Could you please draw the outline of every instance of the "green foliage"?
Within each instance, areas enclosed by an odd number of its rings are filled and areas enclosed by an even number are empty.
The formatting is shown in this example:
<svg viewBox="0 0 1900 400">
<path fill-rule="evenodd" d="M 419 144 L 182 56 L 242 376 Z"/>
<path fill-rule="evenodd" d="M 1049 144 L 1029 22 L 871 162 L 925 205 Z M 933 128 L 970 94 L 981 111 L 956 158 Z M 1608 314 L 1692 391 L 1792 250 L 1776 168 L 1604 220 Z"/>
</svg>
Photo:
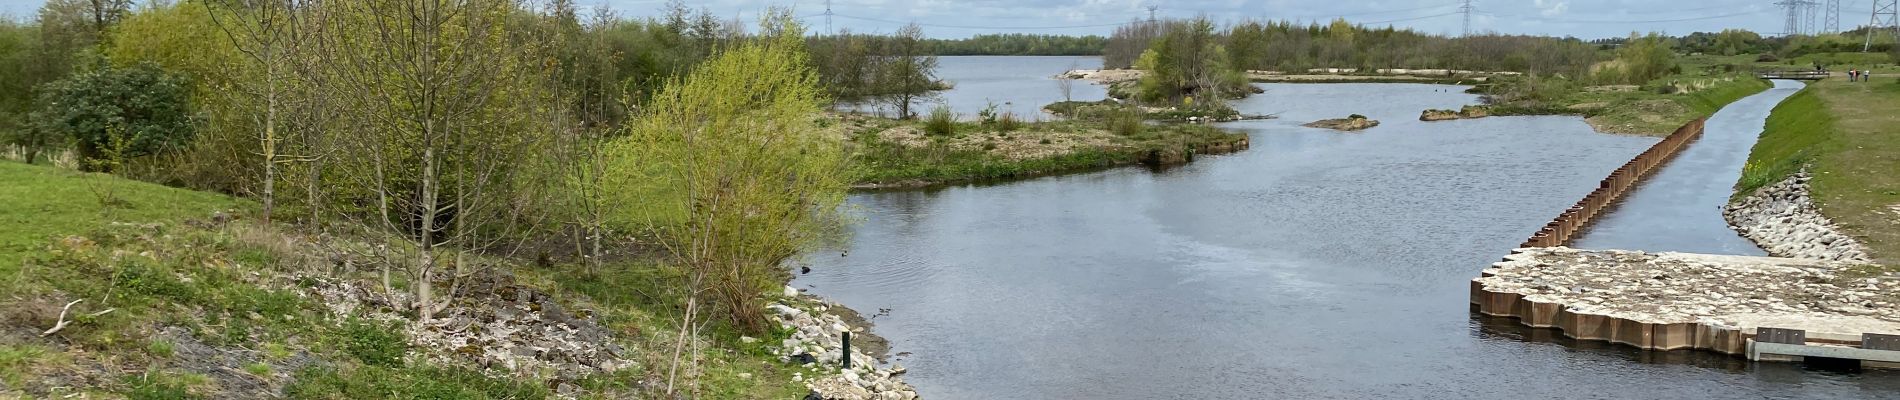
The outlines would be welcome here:
<svg viewBox="0 0 1900 400">
<path fill-rule="evenodd" d="M 1324 23 L 1246 20 L 1233 24 L 1216 35 L 1227 51 L 1232 68 L 1240 70 L 1267 70 L 1297 72 L 1315 68 L 1362 68 L 1455 69 L 1579 75 L 1598 59 L 1594 47 L 1575 39 L 1567 38 L 1483 34 L 1460 37 L 1446 37 L 1390 27 L 1356 26 L 1341 20 Z M 1122 26 L 1109 38 L 1104 53 L 1104 64 L 1111 68 L 1133 66 L 1141 54 L 1176 25 L 1193 24 L 1193 21 L 1166 20 L 1155 23 L 1135 23 Z"/>
<path fill-rule="evenodd" d="M 349 318 L 339 327 L 338 335 L 341 341 L 338 345 L 343 352 L 370 366 L 402 366 L 403 358 L 409 347 L 404 335 L 391 325 L 357 318 Z"/>
<path fill-rule="evenodd" d="M 128 377 L 127 382 L 130 389 L 126 394 L 129 399 L 136 400 L 184 400 L 199 399 L 203 397 L 191 393 L 187 388 L 187 381 L 190 377 L 175 376 L 161 371 L 148 371 L 144 373 Z"/>
<path fill-rule="evenodd" d="M 978 34 L 962 39 L 929 39 L 925 41 L 932 54 L 942 56 L 994 55 L 1001 56 L 1081 56 L 1100 55 L 1107 42 L 1105 37 L 1094 35 L 1076 36 L 1012 33 L 1001 34 Z"/>
<path fill-rule="evenodd" d="M 1119 136 L 1128 137 L 1136 136 L 1142 134 L 1147 128 L 1145 121 L 1145 117 L 1139 109 L 1131 108 L 1123 108 L 1119 111 L 1110 113 L 1106 117 L 1106 124 L 1112 132 Z"/>
<path fill-rule="evenodd" d="M 172 357 L 175 351 L 175 345 L 171 342 L 167 340 L 154 340 L 147 344 L 147 352 L 155 357 L 162 358 L 168 358 Z"/>
<path fill-rule="evenodd" d="M 760 333 L 766 325 L 756 302 L 761 293 L 777 286 L 778 263 L 830 235 L 841 220 L 836 213 L 844 193 L 842 142 L 819 129 L 814 121 L 823 97 L 803 49 L 802 28 L 787 15 L 776 13 L 761 23 L 775 35 L 722 51 L 684 77 L 672 80 L 628 127 L 629 136 L 613 145 L 614 170 L 623 175 L 610 179 L 626 198 L 619 204 L 626 221 L 639 221 L 656 232 L 679 264 L 690 271 L 688 283 L 707 285 L 712 302 L 742 330 Z"/>
<path fill-rule="evenodd" d="M 928 135 L 943 136 L 950 136 L 955 134 L 956 122 L 956 116 L 947 105 L 938 105 L 932 109 L 924 121 L 924 130 Z"/>
<path fill-rule="evenodd" d="M 1011 132 L 1023 128 L 1023 122 L 1012 112 L 1003 112 L 991 126 L 998 132 Z"/>
<path fill-rule="evenodd" d="M 0 204 L 8 204 L 0 210 L 0 244 L 0 276 L 14 276 L 28 255 L 40 253 L 47 243 L 62 235 L 82 233 L 107 226 L 110 221 L 176 223 L 185 218 L 202 218 L 214 211 L 249 207 L 246 202 L 223 195 L 172 188 L 147 183 L 81 173 L 44 166 L 34 166 L 11 162 L 0 162 L 0 182 L 10 183 L 0 186 Z M 100 212 L 101 205 L 87 200 L 93 198 L 88 180 L 116 191 L 127 204 L 109 218 Z"/>
<path fill-rule="evenodd" d="M 1729 56 L 1762 53 L 1770 50 L 1771 44 L 1766 41 L 1757 33 L 1741 29 L 1725 29 L 1717 33 L 1696 32 L 1681 38 L 1678 45 L 1684 52 Z"/>
<path fill-rule="evenodd" d="M 475 400 L 482 399 L 540 399 L 550 397 L 547 389 L 535 384 L 488 377 L 477 371 L 459 368 L 425 366 L 421 367 L 398 368 L 373 365 L 353 368 L 311 367 L 295 372 L 293 383 L 284 390 L 289 398 L 304 400 L 412 399 L 416 400 L 457 399 Z"/>
<path fill-rule="evenodd" d="M 194 133 L 190 112 L 189 92 L 183 79 L 169 74 L 152 64 L 142 63 L 128 68 L 104 68 L 75 75 L 65 80 L 49 84 L 39 99 L 41 109 L 33 114 L 38 129 L 73 139 L 81 157 L 88 160 L 102 159 L 114 147 L 123 147 L 126 158 L 142 156 L 177 149 L 189 143 Z M 114 146 L 114 141 L 123 141 L 123 146 Z"/>
<path fill-rule="evenodd" d="M 1629 39 L 1617 53 L 1616 59 L 1598 68 L 1595 74 L 1596 81 L 1608 84 L 1642 84 L 1667 75 L 1680 72 L 1675 53 L 1671 48 L 1667 38 L 1658 33 L 1652 33 L 1642 36 L 1632 34 Z"/>
<path fill-rule="evenodd" d="M 7 19 L 0 19 L 0 78 L 0 101 L 0 144 L 8 144 L 23 147 L 34 153 L 52 145 L 53 141 L 36 131 L 26 129 L 27 114 L 33 109 L 33 95 L 35 82 L 29 79 L 30 73 L 45 60 L 40 59 L 38 29 L 34 26 Z"/>
<path fill-rule="evenodd" d="M 1248 93 L 1245 78 L 1230 60 L 1226 51 L 1215 34 L 1213 23 L 1204 18 L 1166 25 L 1165 31 L 1146 49 L 1135 63 L 1135 68 L 1146 71 L 1139 83 L 1138 99 L 1151 103 L 1194 104 L 1217 105 L 1225 98 L 1243 96 Z"/>
<path fill-rule="evenodd" d="M 272 372 L 272 367 L 268 364 L 260 362 L 252 362 L 244 365 L 243 370 L 248 373 L 261 377 L 269 377 Z"/>
</svg>

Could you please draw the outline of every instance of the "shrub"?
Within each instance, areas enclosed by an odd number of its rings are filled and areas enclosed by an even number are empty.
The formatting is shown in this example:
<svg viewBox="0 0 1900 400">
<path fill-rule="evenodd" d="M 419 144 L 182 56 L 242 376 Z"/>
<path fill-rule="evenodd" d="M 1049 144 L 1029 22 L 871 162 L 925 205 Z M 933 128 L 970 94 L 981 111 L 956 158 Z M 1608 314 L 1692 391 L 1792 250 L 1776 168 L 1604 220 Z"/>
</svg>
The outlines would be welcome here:
<svg viewBox="0 0 1900 400">
<path fill-rule="evenodd" d="M 1013 112 L 1003 112 L 994 125 L 997 130 L 1003 132 L 1011 132 L 1019 129 L 1023 126 L 1023 122 L 1017 118 Z"/>
<path fill-rule="evenodd" d="M 933 108 L 930 113 L 926 118 L 924 127 L 927 134 L 942 136 L 947 136 L 955 134 L 955 126 L 956 120 L 955 115 L 947 105 L 940 105 Z"/>
<path fill-rule="evenodd" d="M 1108 116 L 1107 124 L 1110 130 L 1117 135 L 1126 136 L 1135 136 L 1141 134 L 1146 128 L 1143 115 L 1137 110 L 1132 109 L 1128 109 L 1113 113 Z"/>
<path fill-rule="evenodd" d="M 33 113 L 31 119 L 39 130 L 73 140 L 82 160 L 97 160 L 107 156 L 130 158 L 182 148 L 191 141 L 195 132 L 189 114 L 189 94 L 184 79 L 171 75 L 149 62 L 125 68 L 108 68 L 77 74 L 44 87 L 39 102 L 44 108 Z M 110 150 L 122 151 L 122 154 L 105 154 Z"/>
</svg>

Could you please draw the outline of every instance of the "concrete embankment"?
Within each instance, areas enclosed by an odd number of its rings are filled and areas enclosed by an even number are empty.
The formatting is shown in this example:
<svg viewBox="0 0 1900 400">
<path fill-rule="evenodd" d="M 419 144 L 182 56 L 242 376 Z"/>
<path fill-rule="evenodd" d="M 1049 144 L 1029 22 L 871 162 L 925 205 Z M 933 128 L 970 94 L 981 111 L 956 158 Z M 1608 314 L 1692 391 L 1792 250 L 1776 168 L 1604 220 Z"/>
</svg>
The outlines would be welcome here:
<svg viewBox="0 0 1900 400">
<path fill-rule="evenodd" d="M 1586 340 L 1602 340 L 1655 350 L 1702 349 L 1741 355 L 1758 327 L 1807 330 L 1811 337 L 1859 337 L 1862 333 L 1900 334 L 1900 276 L 1861 277 L 1853 274 L 1854 263 L 1819 260 L 1607 250 L 1581 250 L 1559 247 L 1519 249 L 1472 281 L 1472 302 L 1482 314 L 1519 318 L 1527 326 L 1561 329 L 1566 336 Z"/>
</svg>

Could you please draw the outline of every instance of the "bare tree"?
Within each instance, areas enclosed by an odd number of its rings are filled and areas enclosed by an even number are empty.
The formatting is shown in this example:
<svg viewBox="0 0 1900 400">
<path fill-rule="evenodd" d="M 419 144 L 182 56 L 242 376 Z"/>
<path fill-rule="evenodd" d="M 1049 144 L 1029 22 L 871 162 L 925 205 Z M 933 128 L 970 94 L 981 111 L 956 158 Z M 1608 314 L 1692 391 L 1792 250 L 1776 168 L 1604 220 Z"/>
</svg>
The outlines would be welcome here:
<svg viewBox="0 0 1900 400">
<path fill-rule="evenodd" d="M 286 124 L 282 108 L 290 103 L 288 86 L 294 84 L 289 70 L 310 30 L 305 27 L 301 13 L 311 8 L 304 0 L 213 0 L 205 2 L 205 10 L 252 66 L 261 70 L 261 80 L 238 80 L 241 92 L 256 99 L 251 105 L 262 109 L 254 111 L 262 170 L 260 199 L 263 207 L 262 216 L 263 225 L 269 226 L 275 211 L 275 189 L 280 164 L 315 161 L 316 157 L 284 154 L 285 134 L 278 129 Z"/>
<path fill-rule="evenodd" d="M 508 34 L 518 4 L 512 0 L 363 0 L 323 3 L 329 12 L 323 52 L 332 84 L 326 85 L 351 112 L 348 136 L 338 141 L 350 147 L 337 154 L 348 159 L 335 165 L 350 169 L 341 175 L 361 203 L 372 205 L 378 220 L 372 223 L 406 240 L 415 258 L 407 267 L 419 321 L 426 323 L 439 308 L 434 288 L 444 267 L 438 251 L 460 249 L 452 266 L 459 273 L 447 275 L 451 296 L 467 264 L 460 254 L 493 246 L 519 227 L 521 210 L 509 199 L 514 170 L 544 128 L 533 107 L 551 101 L 531 79 L 540 79 L 527 49 Z"/>
<path fill-rule="evenodd" d="M 1074 81 L 1069 74 L 1077 70 L 1079 66 L 1072 62 L 1067 71 L 1057 80 L 1057 84 L 1065 102 L 1072 102 L 1074 97 L 1072 97 Z"/>
<path fill-rule="evenodd" d="M 879 91 L 883 93 L 886 100 L 891 103 L 898 113 L 898 119 L 908 119 L 913 116 L 912 107 L 919 101 L 932 97 L 930 93 L 938 88 L 939 84 L 936 79 L 935 72 L 938 59 L 934 56 L 927 55 L 921 27 L 913 23 L 899 29 L 887 43 L 885 50 L 886 61 L 882 63 L 881 86 Z"/>
</svg>

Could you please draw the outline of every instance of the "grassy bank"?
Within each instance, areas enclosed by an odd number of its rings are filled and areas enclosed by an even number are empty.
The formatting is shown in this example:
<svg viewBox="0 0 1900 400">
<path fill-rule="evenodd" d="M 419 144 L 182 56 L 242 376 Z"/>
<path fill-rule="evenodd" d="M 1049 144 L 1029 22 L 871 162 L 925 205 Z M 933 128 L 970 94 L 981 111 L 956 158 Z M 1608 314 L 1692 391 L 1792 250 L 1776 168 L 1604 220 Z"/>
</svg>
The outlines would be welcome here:
<svg viewBox="0 0 1900 400">
<path fill-rule="evenodd" d="M 1751 56 L 1716 56 L 1694 55 L 1679 57 L 1675 72 L 1637 85 L 1606 85 L 1592 83 L 1593 79 L 1561 76 L 1535 76 L 1501 77 L 1477 86 L 1474 92 L 1484 94 L 1496 115 L 1576 115 L 1584 117 L 1599 132 L 1653 136 L 1664 136 L 1691 120 L 1711 115 L 1725 105 L 1772 87 L 1771 83 L 1756 78 L 1752 72 L 1757 68 Z"/>
<path fill-rule="evenodd" d="M 1189 161 L 1195 155 L 1224 153 L 1246 148 L 1246 136 L 1203 125 L 1183 124 L 1144 124 L 1139 117 L 1096 120 L 1029 122 L 1011 126 L 996 123 L 908 121 L 854 117 L 846 117 L 840 121 L 852 152 L 850 175 L 860 188 L 909 188 L 956 183 L 1016 179 L 1142 163 L 1175 164 Z"/>
<path fill-rule="evenodd" d="M 1759 143 L 1755 146 L 1738 187 L 1738 193 L 1748 193 L 1759 187 L 1779 181 L 1805 167 L 1812 172 L 1812 194 L 1821 211 L 1844 230 L 1862 241 L 1881 264 L 1900 265 L 1900 129 L 1900 115 L 1895 108 L 1900 102 L 1900 83 L 1891 76 L 1882 79 L 1877 74 L 1874 82 L 1850 83 L 1840 77 L 1813 83 L 1774 109 Z"/>
<path fill-rule="evenodd" d="M 508 281 L 546 294 L 577 318 L 590 318 L 609 334 L 600 341 L 621 346 L 629 366 L 553 385 L 552 372 L 465 362 L 480 347 L 444 348 L 414 344 L 412 335 L 439 327 L 415 328 L 403 311 L 375 308 L 339 313 L 314 293 L 329 282 L 376 286 L 375 266 L 351 255 L 373 253 L 378 243 L 350 237 L 343 226 L 318 236 L 287 226 L 261 226 L 242 218 L 256 211 L 250 201 L 92 174 L 0 161 L 0 210 L 7 223 L 0 226 L 0 288 L 7 296 L 0 304 L 0 398 L 59 398 L 69 396 L 146 399 L 287 397 L 297 399 L 529 399 L 550 397 L 565 389 L 584 398 L 651 397 L 664 380 L 682 309 L 667 268 L 636 260 L 607 266 L 601 275 L 589 276 L 573 265 L 527 266 L 525 262 L 470 255 L 467 263 L 496 268 Z M 778 343 L 775 336 L 750 344 L 715 323 L 697 335 L 685 358 L 698 360 L 696 398 L 796 398 L 806 391 L 790 379 L 795 371 L 768 354 L 765 343 Z M 486 307 L 489 292 L 453 298 L 451 309 Z M 397 287 L 413 284 L 397 277 Z"/>
</svg>

